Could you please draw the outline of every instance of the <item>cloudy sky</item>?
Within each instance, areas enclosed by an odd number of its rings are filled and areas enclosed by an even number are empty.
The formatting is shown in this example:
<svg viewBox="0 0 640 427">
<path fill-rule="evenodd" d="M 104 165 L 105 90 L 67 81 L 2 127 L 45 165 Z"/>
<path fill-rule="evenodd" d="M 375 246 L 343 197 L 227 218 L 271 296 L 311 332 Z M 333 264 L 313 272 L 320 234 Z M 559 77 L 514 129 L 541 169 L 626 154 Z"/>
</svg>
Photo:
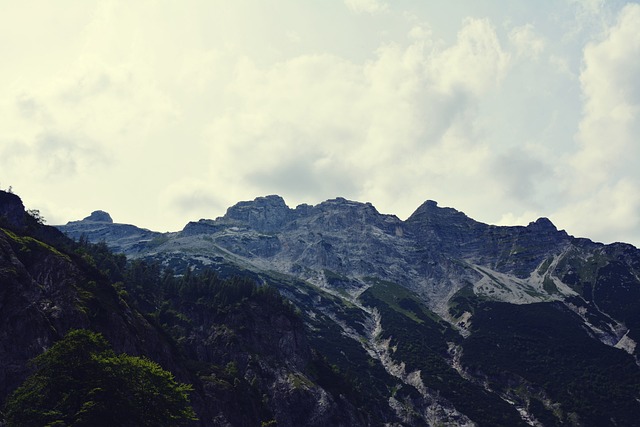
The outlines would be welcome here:
<svg viewBox="0 0 640 427">
<path fill-rule="evenodd" d="M 0 0 L 0 189 L 12 187 L 29 208 L 38 208 L 51 225 L 82 218 L 98 208 L 109 211 L 115 220 L 161 231 L 178 231 L 190 220 L 219 217 L 233 203 L 269 194 L 281 194 L 292 208 L 301 203 L 315 204 L 337 196 L 373 203 L 380 211 L 406 218 L 427 198 L 455 208 L 480 221 L 495 224 L 526 224 L 543 215 L 571 234 L 605 242 L 624 241 L 640 245 L 640 2 L 609 0 L 458 0 L 454 1 L 376 0 L 30 1 Z"/>
</svg>

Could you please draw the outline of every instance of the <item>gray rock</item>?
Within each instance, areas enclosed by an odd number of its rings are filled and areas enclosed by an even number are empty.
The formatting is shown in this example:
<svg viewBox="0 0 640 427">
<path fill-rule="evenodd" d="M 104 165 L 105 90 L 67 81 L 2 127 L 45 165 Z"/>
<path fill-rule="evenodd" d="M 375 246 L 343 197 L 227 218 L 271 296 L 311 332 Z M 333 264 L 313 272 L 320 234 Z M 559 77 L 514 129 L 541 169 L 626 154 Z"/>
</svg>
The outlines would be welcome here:
<svg viewBox="0 0 640 427">
<path fill-rule="evenodd" d="M 111 217 L 107 212 L 101 210 L 97 210 L 92 212 L 90 216 L 84 218 L 82 221 L 89 221 L 98 222 L 113 223 L 113 221 Z"/>
</svg>

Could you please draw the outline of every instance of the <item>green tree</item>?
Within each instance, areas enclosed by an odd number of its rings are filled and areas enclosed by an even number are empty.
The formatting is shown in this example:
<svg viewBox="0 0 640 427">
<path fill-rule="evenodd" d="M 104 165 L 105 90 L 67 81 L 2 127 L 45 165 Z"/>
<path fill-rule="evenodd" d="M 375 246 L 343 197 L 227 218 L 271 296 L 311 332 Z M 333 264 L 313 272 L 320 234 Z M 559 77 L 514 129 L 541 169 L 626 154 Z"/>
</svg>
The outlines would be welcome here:
<svg viewBox="0 0 640 427">
<path fill-rule="evenodd" d="M 177 383 L 171 373 L 164 370 L 157 364 L 147 359 L 113 352 L 105 339 L 99 334 L 84 330 L 74 330 L 33 361 L 37 369 L 9 398 L 4 409 L 7 426 L 170 426 L 183 425 L 196 418 L 187 395 L 192 389 L 191 385 Z"/>
<path fill-rule="evenodd" d="M 29 216 L 31 216 L 38 224 L 42 225 L 46 223 L 46 221 L 39 210 L 37 209 L 29 209 L 26 211 Z"/>
</svg>

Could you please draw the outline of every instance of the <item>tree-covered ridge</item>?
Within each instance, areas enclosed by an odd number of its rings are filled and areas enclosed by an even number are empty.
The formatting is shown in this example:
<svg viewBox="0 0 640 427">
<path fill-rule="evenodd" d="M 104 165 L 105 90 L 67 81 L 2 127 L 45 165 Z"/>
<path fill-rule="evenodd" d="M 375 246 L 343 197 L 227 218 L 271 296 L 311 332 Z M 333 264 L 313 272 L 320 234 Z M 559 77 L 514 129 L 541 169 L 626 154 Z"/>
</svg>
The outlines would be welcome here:
<svg viewBox="0 0 640 427">
<path fill-rule="evenodd" d="M 473 333 L 464 341 L 462 363 L 471 372 L 480 372 L 485 376 L 487 387 L 500 391 L 527 406 L 532 414 L 546 426 L 565 425 L 600 426 L 638 426 L 640 409 L 640 372 L 633 356 L 593 339 L 577 319 L 577 315 L 558 302 L 521 305 L 485 301 L 477 303 L 472 325 Z"/>
<path fill-rule="evenodd" d="M 322 356 L 306 344 L 303 323 L 294 306 L 280 295 L 276 288 L 265 283 L 257 284 L 257 278 L 246 274 L 221 277 L 213 270 L 194 271 L 188 267 L 179 273 L 163 267 L 158 263 L 141 260 L 128 260 L 121 255 L 113 254 L 104 243 L 92 244 L 81 238 L 73 252 L 95 268 L 115 287 L 123 304 L 139 311 L 170 339 L 188 371 L 201 397 L 239 425 L 268 422 L 280 417 L 293 418 L 293 425 L 308 424 L 305 413 L 291 415 L 294 411 L 270 397 L 278 379 L 267 365 L 280 366 L 292 371 L 288 375 L 294 387 L 307 395 L 304 400 L 325 389 L 340 399 L 339 394 L 357 395 L 353 384 L 338 371 L 332 370 Z"/>
<path fill-rule="evenodd" d="M 193 388 L 189 385 L 176 382 L 172 374 L 147 358 L 115 353 L 102 335 L 86 330 L 73 330 L 33 361 L 36 370 L 8 399 L 5 409 L 7 426 L 178 426 L 195 419 L 195 414 L 189 403 L 188 394 Z"/>
</svg>

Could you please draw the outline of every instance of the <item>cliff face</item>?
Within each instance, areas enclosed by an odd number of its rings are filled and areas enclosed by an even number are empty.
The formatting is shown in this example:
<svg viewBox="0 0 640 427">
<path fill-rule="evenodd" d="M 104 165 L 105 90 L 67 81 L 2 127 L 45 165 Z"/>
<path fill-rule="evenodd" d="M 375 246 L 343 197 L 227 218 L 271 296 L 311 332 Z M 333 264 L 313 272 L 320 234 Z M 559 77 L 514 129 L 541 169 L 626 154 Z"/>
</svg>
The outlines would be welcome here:
<svg viewBox="0 0 640 427">
<path fill-rule="evenodd" d="M 0 366 L 0 400 L 4 401 L 4 397 L 24 380 L 28 372 L 27 361 L 39 354 L 61 335 L 67 321 L 80 327 L 87 327 L 89 323 L 87 316 L 79 308 L 79 298 L 73 287 L 77 279 L 78 272 L 67 260 L 35 241 L 22 239 L 8 230 L 1 230 L 0 235 L 0 322 L 0 359 L 4 361 Z"/>
<path fill-rule="evenodd" d="M 255 425 L 272 420 L 283 426 L 355 426 L 366 425 L 366 416 L 340 395 L 330 393 L 317 383 L 318 377 L 311 367 L 317 364 L 325 364 L 310 347 L 302 321 L 291 309 L 274 300 L 270 305 L 257 300 L 250 299 L 231 308 L 220 311 L 210 306 L 189 302 L 178 305 L 174 308 L 189 320 L 177 334 L 185 337 L 181 346 L 189 363 L 210 367 L 199 369 L 199 382 L 203 391 L 202 395 L 207 408 L 203 415 L 203 424 L 212 426 L 225 425 L 233 426 Z M 222 372 L 216 366 L 225 368 Z"/>
</svg>

